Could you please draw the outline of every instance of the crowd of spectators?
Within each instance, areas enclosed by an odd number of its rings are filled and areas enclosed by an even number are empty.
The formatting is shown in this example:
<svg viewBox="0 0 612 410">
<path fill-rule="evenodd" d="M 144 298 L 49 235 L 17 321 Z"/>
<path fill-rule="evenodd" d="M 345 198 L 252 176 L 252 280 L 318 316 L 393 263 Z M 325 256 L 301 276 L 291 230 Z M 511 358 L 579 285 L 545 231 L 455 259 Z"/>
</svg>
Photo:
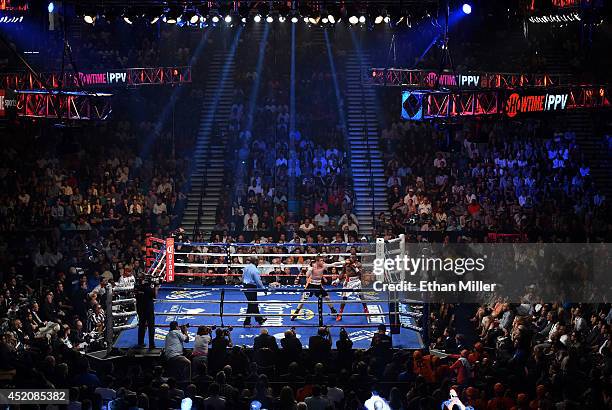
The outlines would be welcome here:
<svg viewBox="0 0 612 410">
<path fill-rule="evenodd" d="M 159 102 L 169 95 L 163 91 L 138 92 L 139 110 L 116 109 L 119 119 L 98 129 L 70 129 L 20 134 L 20 139 L 4 132 L 0 185 L 0 386 L 70 388 L 70 409 L 160 409 L 179 408 L 186 397 L 199 409 L 251 409 L 254 400 L 269 409 L 362 409 L 365 403 L 386 400 L 391 410 L 436 409 L 456 391 L 463 404 L 478 409 L 612 409 L 611 373 L 612 341 L 610 305 L 563 304 L 515 305 L 500 301 L 484 305 L 431 305 L 427 331 L 431 350 L 393 350 L 390 330 L 382 326 L 373 335 L 370 350 L 354 350 L 348 332 L 333 341 L 324 327 L 305 344 L 288 328 L 278 340 L 263 327 L 251 350 L 234 343 L 229 329 L 198 329 L 194 352 L 182 351 L 191 364 L 191 374 L 177 376 L 163 359 L 127 357 L 117 362 L 91 361 L 82 354 L 90 344 L 103 349 L 105 287 L 108 282 L 130 285 L 143 271 L 143 236 L 148 231 L 164 236 L 175 229 L 186 190 L 189 151 L 194 142 L 189 107 L 197 107 L 202 94 L 191 89 L 178 134 L 159 124 Z M 382 132 L 381 145 L 387 164 L 390 216 L 381 215 L 377 227 L 380 236 L 391 237 L 407 231 L 460 233 L 480 242 L 486 232 L 527 233 L 533 240 L 596 240 L 608 226 L 608 202 L 596 189 L 572 134 L 539 127 L 537 123 L 486 125 L 449 130 L 429 124 L 394 123 Z M 357 253 L 358 247 L 317 248 L 308 244 L 357 242 L 359 223 L 353 213 L 342 129 L 326 127 L 340 122 L 329 70 L 314 64 L 301 69 L 300 88 L 310 92 L 298 94 L 296 131 L 290 132 L 288 80 L 262 71 L 259 101 L 250 116 L 249 98 L 257 75 L 251 72 L 238 79 L 230 129 L 241 146 L 236 163 L 245 162 L 231 200 L 221 204 L 212 242 L 303 243 L 301 247 L 276 246 L 265 253 Z M 99 66 L 159 63 L 159 55 L 169 55 L 149 39 L 138 49 L 119 49 L 101 28 L 78 53 L 99 62 Z M 261 258 L 264 262 L 306 263 L 307 257 Z M 190 262 L 223 263 L 218 258 L 185 256 Z M 219 253 L 219 248 L 190 247 L 198 252 Z M 295 268 L 285 268 L 286 275 L 297 275 Z M 302 51 L 310 58 L 314 53 L 305 45 Z M 276 49 L 268 45 L 267 58 Z M 262 273 L 281 272 L 279 267 Z M 341 261 L 337 255 L 326 262 Z"/>
<path fill-rule="evenodd" d="M 582 155 L 572 132 L 556 132 L 537 122 L 502 124 L 484 124 L 478 128 L 442 129 L 433 125 L 394 122 L 381 133 L 382 150 L 387 162 L 386 171 L 390 217 L 381 214 L 378 223 L 379 233 L 390 232 L 397 234 L 407 231 L 469 233 L 482 239 L 487 232 L 528 234 L 535 240 L 555 238 L 565 240 L 569 234 L 575 239 L 604 237 L 608 219 L 606 198 L 594 186 L 590 169 Z"/>
<path fill-rule="evenodd" d="M 236 52 L 241 61 L 252 61 L 254 68 L 261 52 L 265 61 L 273 60 L 276 64 L 263 64 L 261 71 L 239 71 L 236 76 L 234 98 L 228 127 L 236 150 L 233 166 L 229 173 L 233 183 L 232 200 L 223 197 L 218 207 L 216 232 L 223 233 L 226 227 L 234 234 L 242 233 L 251 239 L 256 235 L 266 237 L 276 231 L 292 228 L 287 238 L 293 239 L 293 233 L 303 238 L 312 231 L 329 231 L 328 237 L 337 231 L 342 231 L 344 227 L 338 223 L 343 212 L 351 210 L 352 198 L 344 137 L 341 126 L 327 58 L 314 57 L 307 42 L 295 56 L 300 69 L 296 75 L 295 111 L 291 119 L 290 72 L 281 74 L 274 68 L 278 65 L 289 67 L 290 52 L 284 52 L 286 45 L 280 45 L 269 39 L 260 51 L 259 37 L 247 36 Z M 359 224 L 356 219 L 345 227 L 351 230 Z M 308 93 L 297 92 L 308 89 Z"/>
<path fill-rule="evenodd" d="M 106 285 L 132 286 L 136 277 L 144 273 L 144 239 L 146 232 L 164 236 L 177 227 L 184 206 L 192 147 L 195 142 L 198 115 L 202 94 L 198 87 L 185 86 L 180 88 L 153 87 L 144 89 L 114 90 L 112 120 L 98 124 L 65 124 L 55 127 L 42 123 L 22 123 L 4 126 L 0 133 L 4 148 L 1 154 L 0 183 L 2 190 L 0 197 L 0 308 L 0 378 L 4 382 L 43 387 L 94 385 L 107 377 L 92 375 L 83 352 L 106 348 Z M 72 43 L 75 61 L 82 61 L 81 70 L 106 69 L 143 65 L 155 66 L 165 61 L 141 57 L 151 53 L 154 37 L 135 37 L 133 43 L 120 40 L 115 27 L 101 25 L 79 38 L 82 44 Z M 175 61 L 171 52 L 160 49 L 173 64 L 184 64 L 190 52 L 187 45 L 176 52 L 185 56 Z M 48 52 L 52 51 L 55 39 L 50 34 Z M 173 40 L 166 38 L 159 47 L 168 47 Z M 50 58 L 48 69 L 58 70 Z"/>
</svg>

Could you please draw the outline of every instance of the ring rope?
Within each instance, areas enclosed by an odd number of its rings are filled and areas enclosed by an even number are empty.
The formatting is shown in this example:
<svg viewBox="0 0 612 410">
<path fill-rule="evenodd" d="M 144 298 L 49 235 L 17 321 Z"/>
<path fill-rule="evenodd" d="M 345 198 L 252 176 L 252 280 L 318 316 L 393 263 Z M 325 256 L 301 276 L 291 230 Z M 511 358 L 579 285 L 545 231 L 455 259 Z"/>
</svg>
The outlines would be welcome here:
<svg viewBox="0 0 612 410">
<path fill-rule="evenodd" d="M 277 246 L 301 247 L 325 246 L 329 247 L 332 246 L 336 247 L 349 246 L 370 246 L 373 244 L 366 242 L 344 243 L 220 243 L 198 242 L 175 242 L 175 246 L 200 246 L 223 247 L 238 247 Z"/>
</svg>

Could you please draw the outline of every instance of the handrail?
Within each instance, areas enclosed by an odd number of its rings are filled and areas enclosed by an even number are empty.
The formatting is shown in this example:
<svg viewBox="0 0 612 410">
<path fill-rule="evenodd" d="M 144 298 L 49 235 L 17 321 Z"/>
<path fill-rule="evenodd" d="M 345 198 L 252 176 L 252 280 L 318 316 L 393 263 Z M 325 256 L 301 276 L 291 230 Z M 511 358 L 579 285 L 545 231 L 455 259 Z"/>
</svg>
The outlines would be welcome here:
<svg viewBox="0 0 612 410">
<path fill-rule="evenodd" d="M 210 165 L 210 150 L 212 144 L 208 143 L 206 148 L 205 155 L 206 160 L 205 161 L 202 182 L 202 187 L 199 200 L 197 218 L 193 228 L 192 237 L 196 237 L 198 233 L 201 222 L 203 201 L 207 185 L 208 169 Z M 217 130 L 212 125 L 211 134 Z M 215 139 L 209 139 L 210 142 Z"/>
</svg>

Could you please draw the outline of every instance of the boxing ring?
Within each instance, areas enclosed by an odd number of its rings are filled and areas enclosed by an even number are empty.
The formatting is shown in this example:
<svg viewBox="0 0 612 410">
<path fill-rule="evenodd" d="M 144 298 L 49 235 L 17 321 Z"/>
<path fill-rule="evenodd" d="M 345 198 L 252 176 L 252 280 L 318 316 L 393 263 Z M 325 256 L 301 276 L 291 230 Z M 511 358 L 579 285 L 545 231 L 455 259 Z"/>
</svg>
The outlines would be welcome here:
<svg viewBox="0 0 612 410">
<path fill-rule="evenodd" d="M 308 346 L 308 338 L 316 334 L 320 326 L 327 326 L 335 343 L 342 328 L 346 330 L 356 349 L 367 349 L 380 324 L 384 324 L 395 348 L 418 349 L 423 347 L 423 304 L 418 301 L 404 300 L 395 293 L 374 291 L 371 286 L 374 280 L 394 281 L 402 279 L 404 272 L 389 272 L 376 276 L 370 274 L 374 258 L 394 257 L 405 251 L 403 236 L 391 241 L 378 240 L 374 243 L 301 244 L 205 243 L 176 242 L 173 238 L 162 239 L 150 237 L 146 240 L 146 279 L 161 284 L 155 303 L 155 339 L 157 347 L 162 347 L 170 322 L 177 321 L 183 325 L 187 323 L 191 341 L 200 325 L 230 329 L 233 343 L 250 347 L 263 326 L 278 339 L 282 339 L 285 330 L 293 328 L 304 346 Z M 334 307 L 346 304 L 340 321 L 329 309 L 329 303 L 320 296 L 312 296 L 304 301 L 304 306 L 295 319 L 290 320 L 305 290 L 302 276 L 301 284 L 295 284 L 296 272 L 308 267 L 317 255 L 336 262 L 327 266 L 341 266 L 342 258 L 360 259 L 362 268 L 362 289 L 344 289 L 341 284 L 330 284 L 337 278 L 332 268 L 328 269 L 326 289 Z M 134 305 L 133 288 L 108 287 L 107 303 L 107 338 L 109 347 L 125 349 L 134 347 L 137 343 L 137 318 Z M 246 258 L 256 256 L 260 259 L 258 266 L 265 289 L 258 290 L 258 305 L 262 316 L 267 319 L 264 325 L 245 325 L 247 305 L 243 287 L 239 284 Z M 191 349 L 193 341 L 185 345 Z"/>
</svg>

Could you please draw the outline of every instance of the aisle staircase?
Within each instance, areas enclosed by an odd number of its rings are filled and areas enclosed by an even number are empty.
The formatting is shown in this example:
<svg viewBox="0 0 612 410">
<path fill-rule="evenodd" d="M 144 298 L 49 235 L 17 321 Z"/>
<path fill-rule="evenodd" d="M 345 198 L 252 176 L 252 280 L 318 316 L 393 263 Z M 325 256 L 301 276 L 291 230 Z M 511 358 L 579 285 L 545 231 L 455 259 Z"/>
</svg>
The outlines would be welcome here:
<svg viewBox="0 0 612 410">
<path fill-rule="evenodd" d="M 201 115 L 200 127 L 194 151 L 189 193 L 187 199 L 187 203 L 181 225 L 188 234 L 192 234 L 195 228 L 202 232 L 210 232 L 215 224 L 216 209 L 221 195 L 224 176 L 225 148 L 227 141 L 227 135 L 219 131 L 224 129 L 229 117 L 232 102 L 234 69 L 234 59 L 228 50 L 222 50 L 213 56 L 208 68 L 208 75 L 204 91 L 205 95 Z"/>
<path fill-rule="evenodd" d="M 570 111 L 566 113 L 569 127 L 576 133 L 576 141 L 586 161 L 589 165 L 591 169 L 591 175 L 595 183 L 597 190 L 602 193 L 608 198 L 612 198 L 612 170 L 611 163 L 608 151 L 602 148 L 602 143 L 601 139 L 594 135 L 592 114 L 588 111 L 577 111 Z"/>
<path fill-rule="evenodd" d="M 350 154 L 356 205 L 354 211 L 359 223 L 360 234 L 373 235 L 374 221 L 380 212 L 388 212 L 386 185 L 382 155 L 379 146 L 379 127 L 377 113 L 376 93 L 372 86 L 362 82 L 361 77 L 371 66 L 371 60 L 368 54 L 352 52 L 347 55 L 346 68 L 346 76 L 347 126 L 351 153 Z"/>
<path fill-rule="evenodd" d="M 575 132 L 576 136 L 576 141 L 584 157 L 584 159 L 591 169 L 591 174 L 597 190 L 602 193 L 609 199 L 612 195 L 612 171 L 611 164 L 607 150 L 603 150 L 600 137 L 594 133 L 593 124 L 592 112 L 588 110 L 577 110 L 575 111 L 568 111 L 563 114 L 567 122 L 569 129 Z M 551 46 L 544 50 L 544 55 L 546 59 L 546 71 L 556 74 L 571 74 L 571 70 L 568 63 L 569 59 L 567 53 L 557 47 Z"/>
</svg>

